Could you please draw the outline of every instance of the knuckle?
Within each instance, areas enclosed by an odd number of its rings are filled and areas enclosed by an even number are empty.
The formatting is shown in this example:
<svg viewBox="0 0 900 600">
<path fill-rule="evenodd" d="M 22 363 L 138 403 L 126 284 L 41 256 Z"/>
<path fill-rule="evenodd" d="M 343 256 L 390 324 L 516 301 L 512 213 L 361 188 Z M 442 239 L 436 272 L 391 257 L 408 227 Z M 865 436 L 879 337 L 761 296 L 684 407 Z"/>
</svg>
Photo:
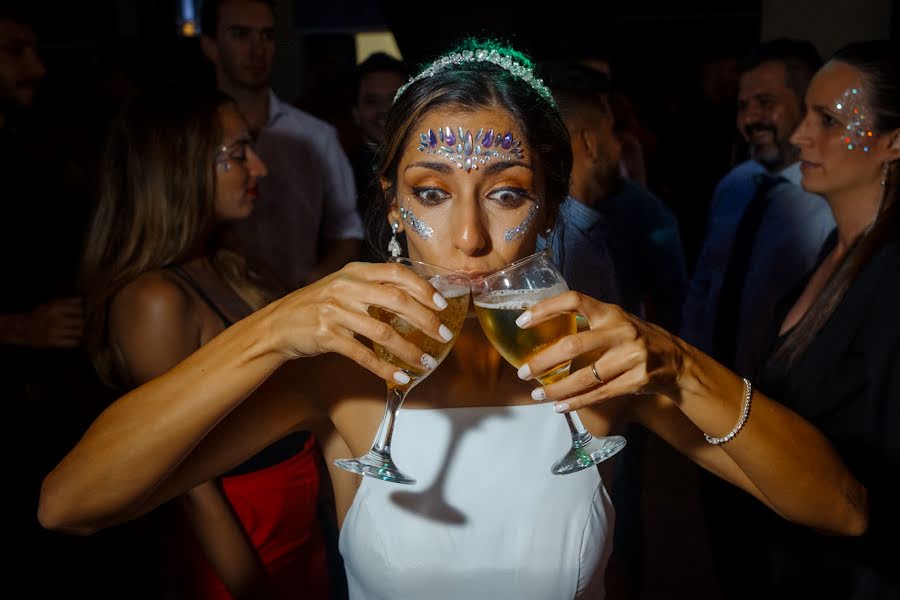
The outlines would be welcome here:
<svg viewBox="0 0 900 600">
<path fill-rule="evenodd" d="M 394 329 L 389 325 L 378 321 L 373 328 L 373 336 L 375 340 L 383 343 L 388 341 L 394 336 Z"/>
<path fill-rule="evenodd" d="M 561 349 L 569 356 L 577 356 L 581 354 L 583 345 L 579 336 L 575 335 L 570 335 L 565 337 L 560 341 Z"/>
<path fill-rule="evenodd" d="M 394 287 L 390 287 L 385 289 L 386 298 L 387 302 L 395 306 L 403 304 L 405 302 L 406 296 L 402 291 Z"/>
</svg>

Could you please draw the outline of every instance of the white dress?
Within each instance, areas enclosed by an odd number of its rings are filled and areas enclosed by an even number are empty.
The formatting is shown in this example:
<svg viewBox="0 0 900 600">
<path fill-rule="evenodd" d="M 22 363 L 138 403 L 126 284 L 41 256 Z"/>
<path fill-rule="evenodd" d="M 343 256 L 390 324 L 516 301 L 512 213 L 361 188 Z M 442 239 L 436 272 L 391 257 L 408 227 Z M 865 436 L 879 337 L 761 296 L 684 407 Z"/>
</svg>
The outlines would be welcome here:
<svg viewBox="0 0 900 600">
<path fill-rule="evenodd" d="M 350 600 L 421 600 L 464 599 L 515 600 L 600 599 L 604 597 L 603 575 L 612 548 L 613 508 L 597 470 L 593 468 L 562 476 L 550 474 L 550 465 L 563 455 L 571 443 L 565 419 L 553 412 L 551 403 L 526 406 L 405 410 L 399 412 L 391 452 L 399 468 L 419 481 L 416 485 L 406 486 L 364 477 L 340 533 L 340 549 L 345 562 Z"/>
</svg>

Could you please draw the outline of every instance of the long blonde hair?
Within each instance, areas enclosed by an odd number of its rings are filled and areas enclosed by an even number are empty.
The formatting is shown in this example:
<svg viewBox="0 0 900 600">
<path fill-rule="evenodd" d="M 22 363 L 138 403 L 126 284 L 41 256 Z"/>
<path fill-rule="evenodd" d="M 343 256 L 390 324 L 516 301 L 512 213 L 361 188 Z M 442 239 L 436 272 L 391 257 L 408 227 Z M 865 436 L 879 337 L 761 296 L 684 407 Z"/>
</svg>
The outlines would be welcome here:
<svg viewBox="0 0 900 600">
<path fill-rule="evenodd" d="M 107 322 L 110 300 L 127 285 L 146 272 L 183 262 L 203 244 L 214 268 L 233 290 L 255 311 L 281 293 L 273 279 L 258 268 L 251 267 L 241 252 L 234 236 L 228 229 L 217 226 L 214 214 L 216 179 L 214 159 L 223 135 L 219 110 L 234 101 L 216 89 L 181 87 L 164 86 L 143 93 L 127 106 L 112 125 L 102 157 L 98 200 L 89 229 L 82 261 L 81 282 L 87 308 L 86 341 L 91 360 L 100 375 L 109 385 L 128 386 L 127 378 L 121 371 L 122 360 L 115 356 L 109 344 Z"/>
</svg>

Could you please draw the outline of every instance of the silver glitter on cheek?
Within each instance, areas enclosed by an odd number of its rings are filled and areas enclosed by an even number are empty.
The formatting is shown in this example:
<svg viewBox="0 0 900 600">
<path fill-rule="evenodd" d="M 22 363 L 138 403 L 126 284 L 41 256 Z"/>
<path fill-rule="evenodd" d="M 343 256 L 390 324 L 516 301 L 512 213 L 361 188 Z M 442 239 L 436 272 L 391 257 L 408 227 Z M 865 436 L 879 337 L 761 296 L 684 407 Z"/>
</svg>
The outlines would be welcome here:
<svg viewBox="0 0 900 600">
<path fill-rule="evenodd" d="M 842 142 L 847 145 L 847 149 L 862 148 L 863 152 L 868 152 L 870 143 L 873 136 L 870 123 L 868 123 L 868 112 L 865 94 L 863 89 L 859 87 L 853 87 L 847 89 L 839 99 L 833 103 L 836 112 L 847 119 L 846 131 L 842 137 Z"/>
<path fill-rule="evenodd" d="M 425 240 L 430 240 L 433 236 L 433 229 L 414 215 L 412 211 L 401 206 L 399 210 L 401 217 L 419 237 Z"/>
<path fill-rule="evenodd" d="M 534 221 L 540 208 L 539 204 L 535 202 L 531 206 L 523 221 L 515 228 L 505 230 L 504 236 L 505 242 L 510 242 L 518 239 L 525 235 L 530 228 Z"/>
</svg>

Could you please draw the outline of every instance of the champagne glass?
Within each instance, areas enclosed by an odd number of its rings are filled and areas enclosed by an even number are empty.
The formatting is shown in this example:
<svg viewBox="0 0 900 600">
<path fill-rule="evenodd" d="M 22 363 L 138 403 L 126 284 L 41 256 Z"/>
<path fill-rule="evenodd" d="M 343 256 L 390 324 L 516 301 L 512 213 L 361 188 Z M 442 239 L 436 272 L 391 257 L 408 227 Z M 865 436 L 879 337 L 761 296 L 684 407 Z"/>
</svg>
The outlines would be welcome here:
<svg viewBox="0 0 900 600">
<path fill-rule="evenodd" d="M 433 265 L 403 257 L 395 257 L 388 260 L 406 266 L 425 279 L 446 299 L 448 306 L 437 314 L 442 322 L 454 335 L 450 342 L 440 342 L 430 337 L 394 313 L 373 305 L 367 310 L 371 316 L 392 326 L 402 336 L 432 356 L 440 364 L 449 352 L 464 322 L 469 307 L 470 283 L 465 275 Z M 411 389 L 430 374 L 430 370 L 421 365 L 410 365 L 379 344 L 373 342 L 374 349 L 378 357 L 396 366 L 410 377 L 409 383 L 401 384 L 393 380 L 386 380 L 387 390 L 385 413 L 370 451 L 360 458 L 334 460 L 337 466 L 352 472 L 395 483 L 414 484 L 416 480 L 402 472 L 395 464 L 391 456 L 391 443 L 397 412 Z"/>
<path fill-rule="evenodd" d="M 530 357 L 562 338 L 577 331 L 576 315 L 572 313 L 561 314 L 537 325 L 522 330 L 516 323 L 516 319 L 537 302 L 555 296 L 568 290 L 566 282 L 551 261 L 547 250 L 512 263 L 499 271 L 472 281 L 473 300 L 479 321 L 488 338 L 501 355 L 517 369 L 527 362 Z M 564 414 L 572 437 L 572 446 L 563 457 L 551 466 L 551 472 L 558 475 L 572 473 L 602 462 L 619 452 L 625 446 L 625 438 L 621 436 L 594 437 L 584 427 L 574 410 Z M 535 377 L 544 386 L 563 379 L 570 373 L 570 359 Z"/>
</svg>

